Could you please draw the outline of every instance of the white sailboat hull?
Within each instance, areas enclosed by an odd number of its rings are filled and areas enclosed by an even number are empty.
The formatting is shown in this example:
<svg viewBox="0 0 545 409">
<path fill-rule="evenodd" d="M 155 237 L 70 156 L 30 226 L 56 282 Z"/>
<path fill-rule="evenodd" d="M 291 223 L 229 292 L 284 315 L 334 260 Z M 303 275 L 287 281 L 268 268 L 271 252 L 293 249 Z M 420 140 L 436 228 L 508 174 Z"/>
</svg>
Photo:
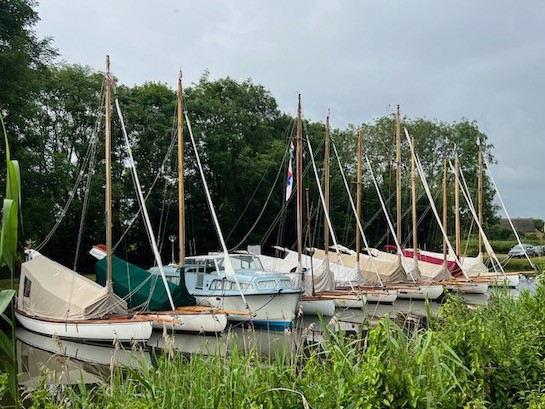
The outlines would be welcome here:
<svg viewBox="0 0 545 409">
<path fill-rule="evenodd" d="M 127 319 L 103 320 L 98 319 L 94 320 L 70 321 L 63 322 L 59 321 L 51 321 L 29 316 L 16 309 L 15 316 L 22 326 L 31 331 L 41 334 L 52 336 L 58 336 L 62 338 L 86 341 L 111 342 L 114 341 L 124 342 L 139 341 L 147 341 L 150 337 L 153 329 L 151 321 L 147 320 L 141 320 L 137 318 Z"/>
<path fill-rule="evenodd" d="M 402 299 L 425 300 L 437 300 L 443 293 L 444 289 L 442 285 L 417 285 L 415 286 L 410 286 L 397 288 L 398 294 L 398 298 Z"/>
<path fill-rule="evenodd" d="M 398 297 L 398 290 L 378 289 L 372 289 L 370 290 L 364 290 L 363 292 L 365 295 L 367 302 L 380 303 L 393 303 Z"/>
<path fill-rule="evenodd" d="M 472 281 L 474 282 L 465 282 L 455 283 L 451 282 L 445 283 L 445 288 L 449 290 L 449 291 L 460 292 L 471 294 L 485 294 L 488 290 L 489 285 L 485 282 L 483 283 Z"/>
<path fill-rule="evenodd" d="M 330 316 L 334 315 L 335 311 L 335 302 L 330 299 L 318 299 L 320 298 L 313 299 L 310 296 L 307 300 L 302 298 L 299 302 L 297 310 L 302 311 L 303 315 L 310 316 Z"/>
<path fill-rule="evenodd" d="M 366 303 L 366 297 L 362 295 L 359 299 L 345 298 L 343 298 L 339 297 L 334 299 L 334 300 L 336 307 L 341 308 L 349 308 L 360 309 L 364 308 L 364 307 Z"/>
<path fill-rule="evenodd" d="M 210 304 L 211 307 L 228 310 L 239 311 L 245 311 L 250 314 L 246 315 L 228 314 L 228 321 L 243 322 L 249 321 L 257 325 L 283 328 L 290 327 L 294 321 L 300 296 L 300 292 L 285 292 L 287 293 L 261 294 L 245 294 L 245 298 L 248 305 L 248 310 L 240 294 L 236 295 L 210 295 L 202 296 L 194 293 L 198 303 L 203 305 Z"/>
<path fill-rule="evenodd" d="M 189 314 L 185 314 L 181 315 L 172 313 L 171 314 L 165 313 L 151 313 L 146 315 L 152 319 L 153 328 L 158 329 L 166 329 L 185 332 L 208 333 L 218 333 L 225 330 L 227 323 L 227 314 L 205 314 L 201 313 Z"/>
<path fill-rule="evenodd" d="M 488 283 L 489 286 L 496 286 L 501 287 L 505 286 L 513 288 L 518 286 L 520 283 L 520 276 L 518 273 L 512 274 L 508 273 L 504 274 L 494 273 L 484 273 L 473 280 L 480 282 L 482 281 Z"/>
</svg>

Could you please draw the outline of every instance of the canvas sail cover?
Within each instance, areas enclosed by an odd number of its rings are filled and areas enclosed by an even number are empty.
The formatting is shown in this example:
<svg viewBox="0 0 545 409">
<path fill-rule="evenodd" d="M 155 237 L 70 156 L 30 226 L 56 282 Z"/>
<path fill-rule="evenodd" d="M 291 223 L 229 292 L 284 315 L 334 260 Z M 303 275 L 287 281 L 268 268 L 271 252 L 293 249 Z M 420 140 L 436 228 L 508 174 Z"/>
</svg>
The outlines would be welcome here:
<svg viewBox="0 0 545 409">
<path fill-rule="evenodd" d="M 335 284 L 333 274 L 322 260 L 311 260 L 311 257 L 303 254 L 301 259 L 302 267 L 304 272 L 302 289 L 306 295 L 312 295 L 313 291 L 316 292 L 329 291 L 335 289 Z M 273 272 L 283 273 L 290 277 L 294 283 L 296 278 L 295 273 L 298 262 L 297 252 L 283 248 L 281 249 L 287 255 L 283 258 L 273 257 L 262 255 L 258 256 L 265 270 L 275 271 Z"/>
<path fill-rule="evenodd" d="M 415 269 L 417 269 L 419 276 L 414 278 L 418 280 L 433 281 L 439 281 L 448 280 L 452 279 L 452 276 L 445 264 L 436 264 L 423 261 L 419 261 L 416 267 L 414 258 L 402 257 L 402 263 L 406 270 L 414 274 Z"/>
<path fill-rule="evenodd" d="M 168 297 L 162 278 L 159 274 L 153 274 L 148 271 L 127 262 L 117 257 L 112 256 L 112 279 L 114 291 L 116 294 L 126 300 L 129 308 L 138 310 L 155 311 L 167 311 L 172 309 Z M 169 287 L 175 307 L 188 306 L 196 305 L 196 299 L 188 291 L 185 285 L 185 280 L 182 275 L 179 285 L 168 282 Z M 106 282 L 107 270 L 106 257 L 95 263 L 95 270 L 97 282 L 102 283 Z"/>
<path fill-rule="evenodd" d="M 444 257 L 443 253 L 440 253 L 422 250 L 418 250 L 418 255 L 419 261 L 430 262 L 428 263 L 443 265 L 444 263 Z M 453 275 L 457 275 L 463 273 L 459 265 L 456 261 L 456 256 L 450 253 L 450 250 L 446 261 L 449 272 Z M 403 252 L 404 255 L 409 258 L 413 258 L 415 252 L 411 249 L 404 249 Z"/>
<path fill-rule="evenodd" d="M 418 260 L 418 265 L 416 265 L 413 257 L 401 256 L 401 261 L 409 279 L 431 281 L 439 281 L 452 279 L 452 275 L 443 263 L 439 264 L 434 264 Z M 392 261 L 399 258 L 399 254 L 393 254 L 373 249 L 372 254 L 381 258 Z"/>
<path fill-rule="evenodd" d="M 109 314 L 120 313 L 126 313 L 127 304 L 111 291 L 74 271 L 42 255 L 38 255 L 31 260 L 22 263 L 19 291 L 17 305 L 18 309 L 29 315 L 47 319 L 62 320 L 76 320 L 97 319 Z"/>
<path fill-rule="evenodd" d="M 463 271 L 470 277 L 476 277 L 480 275 L 488 272 L 488 268 L 486 266 L 483 262 L 483 255 L 481 252 L 478 256 L 474 257 L 462 257 L 461 262 Z"/>
<path fill-rule="evenodd" d="M 395 256 L 391 258 L 382 258 L 382 252 L 378 252 L 380 257 L 370 257 L 369 255 L 360 253 L 360 271 L 361 277 L 359 281 L 363 278 L 364 282 L 371 285 L 380 284 L 381 279 L 383 283 L 393 283 L 402 282 L 407 280 L 407 276 L 400 261 L 399 257 Z M 354 270 L 357 274 L 356 265 L 356 253 L 352 254 L 341 254 L 342 263 L 345 267 Z M 340 265 L 341 263 L 338 253 L 330 251 L 329 258 L 331 262 Z M 314 249 L 314 257 L 318 259 L 326 259 L 325 251 L 321 249 Z M 380 280 L 377 277 L 380 276 Z"/>
</svg>

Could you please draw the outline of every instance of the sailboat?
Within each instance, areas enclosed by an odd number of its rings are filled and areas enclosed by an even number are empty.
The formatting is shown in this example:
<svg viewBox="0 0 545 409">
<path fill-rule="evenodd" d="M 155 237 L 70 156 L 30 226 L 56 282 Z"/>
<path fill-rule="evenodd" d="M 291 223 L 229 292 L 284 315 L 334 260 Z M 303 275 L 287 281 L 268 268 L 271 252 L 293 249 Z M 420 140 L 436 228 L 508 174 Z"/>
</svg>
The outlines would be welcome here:
<svg viewBox="0 0 545 409">
<path fill-rule="evenodd" d="M 184 225 L 183 190 L 180 191 L 179 201 L 180 211 L 180 262 L 165 267 L 164 271 L 169 282 L 176 284 L 181 283 L 181 276 L 185 277 L 185 285 L 200 305 L 221 309 L 229 312 L 228 320 L 236 322 L 250 322 L 257 326 L 264 326 L 271 329 L 282 329 L 291 326 L 294 320 L 301 291 L 294 287 L 290 279 L 279 274 L 265 271 L 258 257 L 250 254 L 229 254 L 221 230 L 212 202 L 188 118 L 186 112 L 185 117 L 210 209 L 218 236 L 222 245 L 223 253 L 186 257 L 183 248 L 185 226 Z M 178 151 L 179 177 L 183 181 L 183 152 Z M 158 266 L 148 270 L 153 274 L 158 274 Z M 181 83 L 179 83 L 179 98 L 181 98 Z M 180 137 L 178 146 L 184 145 Z M 179 133 L 182 126 L 179 118 Z M 181 112 L 181 100 L 179 106 L 179 115 Z"/>
<path fill-rule="evenodd" d="M 452 254 L 459 255 L 460 243 L 459 194 L 458 174 L 455 174 L 455 201 L 456 253 L 454 252 L 446 233 L 446 183 L 444 183 L 443 200 L 443 221 L 440 220 L 419 159 L 416 154 L 414 143 L 414 138 L 411 138 L 406 128 L 405 131 L 406 137 L 410 147 L 411 152 L 412 174 L 415 175 L 415 168 L 416 166 L 432 209 L 442 233 L 443 237 L 444 256 L 442 266 L 444 275 L 440 281 L 448 290 L 476 294 L 483 294 L 487 292 L 488 288 L 488 283 L 474 282 L 464 269 L 458 257 L 454 257 L 454 260 L 460 268 L 461 276 L 453 277 L 448 270 L 447 265 L 446 248 Z M 426 268 L 432 271 L 439 266 L 437 264 L 424 261 L 419 259 L 419 252 L 416 239 L 414 239 L 413 256 L 416 269 L 420 266 Z M 414 180 L 413 183 L 412 191 L 413 203 L 413 235 L 416 236 L 416 209 L 415 205 L 416 199 Z M 455 152 L 455 162 L 458 163 L 458 156 Z M 444 169 L 444 182 L 446 179 L 446 172 Z M 443 160 L 446 161 L 446 154 Z"/>
<path fill-rule="evenodd" d="M 226 312 L 214 308 L 198 306 L 195 298 L 187 291 L 182 269 L 179 274 L 181 279 L 175 284 L 167 281 L 143 194 L 118 101 L 116 97 L 116 107 L 121 123 L 133 175 L 145 225 L 158 269 L 158 274 L 151 274 L 146 270 L 115 257 L 111 256 L 114 292 L 126 300 L 129 308 L 133 310 L 145 311 L 145 316 L 153 320 L 153 327 L 161 329 L 165 327 L 172 330 L 191 332 L 222 332 L 227 324 Z M 99 260 L 95 266 L 97 282 L 103 283 L 107 276 L 107 262 L 106 253 L 98 245 L 89 252 Z M 179 149 L 183 149 L 183 139 L 181 118 L 182 114 L 181 97 L 181 74 L 178 81 L 179 106 L 178 111 L 178 136 L 180 143 Z M 183 193 L 183 177 L 179 182 Z M 186 244 L 181 240 L 181 249 Z"/>
<path fill-rule="evenodd" d="M 346 308 L 362 308 L 366 301 L 366 297 L 364 293 L 353 289 L 336 289 L 335 284 L 336 278 L 332 270 L 333 265 L 327 255 L 321 260 L 314 258 L 313 254 L 317 250 L 312 248 L 308 249 L 309 255 L 303 254 L 302 235 L 302 138 L 301 111 L 301 99 L 299 94 L 298 103 L 297 128 L 297 233 L 297 252 L 288 249 L 275 246 L 276 249 L 285 253 L 284 258 L 277 258 L 260 255 L 259 257 L 268 268 L 285 273 L 294 271 L 293 280 L 299 284 L 303 278 L 302 286 L 305 294 L 301 297 L 300 305 L 304 314 L 309 315 L 322 314 L 323 311 L 333 311 L 334 306 Z M 319 182 L 311 145 L 307 139 L 310 156 L 325 216 L 324 236 L 325 246 L 329 250 L 329 233 L 331 233 L 334 242 L 337 247 L 336 238 L 332 229 L 329 215 L 328 160 L 329 145 L 326 143 L 326 152 L 324 165 L 326 169 L 325 189 L 327 193 L 323 193 Z M 329 116 L 326 121 L 326 142 L 329 136 Z M 348 278 L 349 283 L 358 278 L 349 272 L 353 276 Z M 340 271 L 341 279 L 347 279 L 344 275 L 345 271 Z"/>
<path fill-rule="evenodd" d="M 356 218 L 356 252 L 352 251 L 347 248 L 336 243 L 332 248 L 335 252 L 330 255 L 329 250 L 329 231 L 332 227 L 326 222 L 324 226 L 324 249 L 311 248 L 310 251 L 313 257 L 318 260 L 324 260 L 335 276 L 336 290 L 355 292 L 359 295 L 364 295 L 367 302 L 393 303 L 397 298 L 397 290 L 385 288 L 379 273 L 380 261 L 374 260 L 372 256 L 361 254 L 361 234 L 360 227 L 362 175 L 361 170 L 362 134 L 360 129 L 358 133 L 357 154 L 357 203 L 354 211 Z M 329 146 L 330 142 L 329 131 L 329 115 L 326 122 L 325 155 L 324 159 L 325 187 L 325 211 L 329 213 Z M 366 236 L 362 236 L 366 245 L 367 245 Z M 352 206 L 352 198 L 350 197 Z"/>
<path fill-rule="evenodd" d="M 520 281 L 519 273 L 506 273 L 498 259 L 483 229 L 483 162 L 482 145 L 478 139 L 478 187 L 477 191 L 478 209 L 476 212 L 472 201 L 462 172 L 461 171 L 462 191 L 478 229 L 478 254 L 475 258 L 466 256 L 461 258 L 462 264 L 462 268 L 477 282 L 484 282 L 491 286 L 501 286 L 516 287 Z M 495 271 L 491 273 L 483 261 L 483 244 L 488 254 L 491 264 Z M 457 173 L 457 165 L 454 172 Z"/>
<path fill-rule="evenodd" d="M 343 254 L 342 261 L 345 271 L 348 267 L 353 270 L 358 278 L 362 276 L 367 286 L 355 285 L 358 290 L 362 289 L 367 291 L 366 296 L 369 301 L 391 302 L 398 297 L 418 299 L 437 299 L 443 292 L 442 286 L 427 282 L 416 282 L 413 271 L 409 274 L 413 281 L 407 281 L 408 277 L 402 262 L 403 256 L 386 253 L 369 247 L 360 220 L 359 215 L 361 189 L 357 193 L 357 210 L 354 205 L 338 154 L 334 146 L 341 173 L 357 222 L 356 239 L 356 252 L 339 246 Z M 393 233 L 393 228 L 379 190 L 370 165 L 367 158 L 368 166 L 390 228 Z M 361 185 L 361 131 L 358 136 L 358 185 Z M 361 252 L 359 242 L 362 236 L 365 246 L 365 252 Z M 399 239 L 394 235 L 394 239 L 399 249 Z M 318 252 L 316 257 L 320 258 L 323 255 Z M 334 260 L 337 264 L 341 261 L 338 255 L 339 260 Z"/>
<path fill-rule="evenodd" d="M 320 315 L 325 316 L 334 314 L 336 303 L 333 299 L 322 296 L 321 292 L 334 289 L 334 285 L 327 261 L 322 269 L 315 269 L 310 258 L 310 268 L 303 270 L 302 260 L 303 258 L 303 205 L 302 194 L 303 190 L 302 177 L 303 172 L 302 123 L 301 97 L 299 94 L 298 98 L 296 148 L 296 180 L 297 232 L 297 262 L 295 270 L 296 281 L 301 283 L 300 278 L 304 279 L 303 285 L 304 291 L 299 303 L 300 307 L 304 315 Z M 324 240 L 328 241 L 329 237 L 328 223 L 326 220 L 324 231 Z M 324 166 L 329 167 L 327 157 L 329 153 L 329 148 L 326 144 L 326 154 L 324 160 Z M 327 194 L 325 200 L 325 210 L 327 213 L 329 206 L 329 195 Z M 326 141 L 329 136 L 329 116 L 326 125 Z M 306 199 L 307 204 L 307 216 L 309 213 L 309 208 L 308 189 Z M 310 220 L 308 220 L 308 235 L 310 241 Z M 325 180 L 327 193 L 329 180 Z M 290 198 L 286 191 L 286 201 Z"/>
<path fill-rule="evenodd" d="M 110 152 L 111 148 L 110 107 L 110 86 L 109 55 L 106 60 L 106 209 L 107 277 L 104 287 L 96 283 L 33 250 L 27 250 L 28 260 L 22 263 L 19 290 L 15 315 L 19 322 L 27 329 L 42 334 L 66 338 L 93 341 L 117 341 L 121 342 L 144 341 L 150 338 L 152 331 L 152 324 L 149 319 L 138 315 L 127 313 L 127 303 L 114 293 L 111 275 L 111 175 Z"/>
</svg>

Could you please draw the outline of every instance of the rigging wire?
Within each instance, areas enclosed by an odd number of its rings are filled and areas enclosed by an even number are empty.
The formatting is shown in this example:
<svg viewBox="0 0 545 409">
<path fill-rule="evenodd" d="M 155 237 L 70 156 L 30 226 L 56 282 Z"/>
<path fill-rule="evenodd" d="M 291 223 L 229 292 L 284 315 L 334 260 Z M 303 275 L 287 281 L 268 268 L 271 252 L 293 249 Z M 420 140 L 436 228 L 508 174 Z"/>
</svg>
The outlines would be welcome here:
<svg viewBox="0 0 545 409">
<path fill-rule="evenodd" d="M 288 150 L 286 150 L 285 154 L 274 181 L 273 183 L 273 187 L 270 191 L 264 204 L 256 220 L 247 233 L 238 244 L 233 247 L 228 251 L 232 251 L 238 249 L 242 244 L 250 235 L 254 229 L 257 225 L 265 211 L 269 202 L 277 182 L 282 172 L 284 163 L 287 156 Z M 234 226 L 231 232 L 236 228 Z M 251 200 L 251 198 L 248 204 L 248 206 Z M 247 206 L 245 210 L 249 207 Z M 240 222 L 240 217 L 239 220 Z M 238 220 L 237 223 L 238 225 Z"/>
<path fill-rule="evenodd" d="M 83 160 L 73 187 L 69 192 L 69 196 L 65 205 L 58 216 L 55 224 L 40 244 L 35 247 L 35 251 L 40 251 L 49 241 L 54 234 L 66 215 L 69 208 L 74 198 L 78 188 L 85 174 L 85 170 L 88 166 L 93 152 L 96 152 L 96 146 L 94 147 L 98 142 L 98 130 L 100 126 L 102 117 L 100 114 L 95 124 L 95 129 L 92 134 L 90 142 Z M 102 109 L 104 102 L 103 98 L 101 98 L 101 104 L 100 108 Z M 104 84 L 102 84 L 101 95 L 104 93 Z"/>
<path fill-rule="evenodd" d="M 137 172 L 136 171 L 136 164 L 133 157 L 131 148 L 120 107 L 116 90 L 114 87 L 114 101 L 118 116 L 120 121 L 128 155 L 129 155 L 133 180 L 137 189 L 137 196 L 141 209 L 142 214 L 145 220 L 146 231 L 152 247 L 155 258 L 159 268 L 164 286 L 172 309 L 175 310 L 175 307 L 167 280 L 163 270 L 163 267 L 156 241 L 153 232 L 151 224 L 145 203 L 145 198 L 143 194 Z"/>
</svg>

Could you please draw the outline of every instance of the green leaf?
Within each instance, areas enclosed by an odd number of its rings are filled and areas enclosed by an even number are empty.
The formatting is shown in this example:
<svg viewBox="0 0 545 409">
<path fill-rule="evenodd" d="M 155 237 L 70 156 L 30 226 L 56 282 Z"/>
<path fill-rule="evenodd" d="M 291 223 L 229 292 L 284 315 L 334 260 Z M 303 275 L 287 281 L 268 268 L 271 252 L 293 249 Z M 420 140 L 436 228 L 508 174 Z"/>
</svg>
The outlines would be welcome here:
<svg viewBox="0 0 545 409">
<path fill-rule="evenodd" d="M 0 293 L 0 314 L 2 314 L 6 309 L 17 291 L 10 289 L 7 290 L 1 290 Z"/>
<path fill-rule="evenodd" d="M 12 360 L 14 356 L 13 351 L 13 346 L 12 342 L 8 337 L 8 336 L 1 331 L 0 332 L 0 350 Z M 3 364 L 5 365 L 8 363 L 4 361 Z"/>
<path fill-rule="evenodd" d="M 12 320 L 5 314 L 0 314 L 0 317 L 4 319 L 10 326 L 13 326 Z"/>
<path fill-rule="evenodd" d="M 10 152 L 7 135 L 3 120 L 0 116 L 6 147 L 6 163 L 7 167 L 6 188 L 6 193 L 2 209 L 2 224 L 0 232 L 0 264 L 6 264 L 13 274 L 15 264 L 17 245 L 18 221 L 19 205 L 21 197 L 20 178 L 20 169 L 18 161 L 10 160 Z"/>
<path fill-rule="evenodd" d="M 9 199 L 5 199 L 3 204 L 2 215 L 2 225 L 0 231 L 0 263 L 7 265 L 10 270 L 13 271 L 16 252 L 17 238 L 17 216 L 16 207 L 14 204 L 14 200 Z"/>
</svg>

